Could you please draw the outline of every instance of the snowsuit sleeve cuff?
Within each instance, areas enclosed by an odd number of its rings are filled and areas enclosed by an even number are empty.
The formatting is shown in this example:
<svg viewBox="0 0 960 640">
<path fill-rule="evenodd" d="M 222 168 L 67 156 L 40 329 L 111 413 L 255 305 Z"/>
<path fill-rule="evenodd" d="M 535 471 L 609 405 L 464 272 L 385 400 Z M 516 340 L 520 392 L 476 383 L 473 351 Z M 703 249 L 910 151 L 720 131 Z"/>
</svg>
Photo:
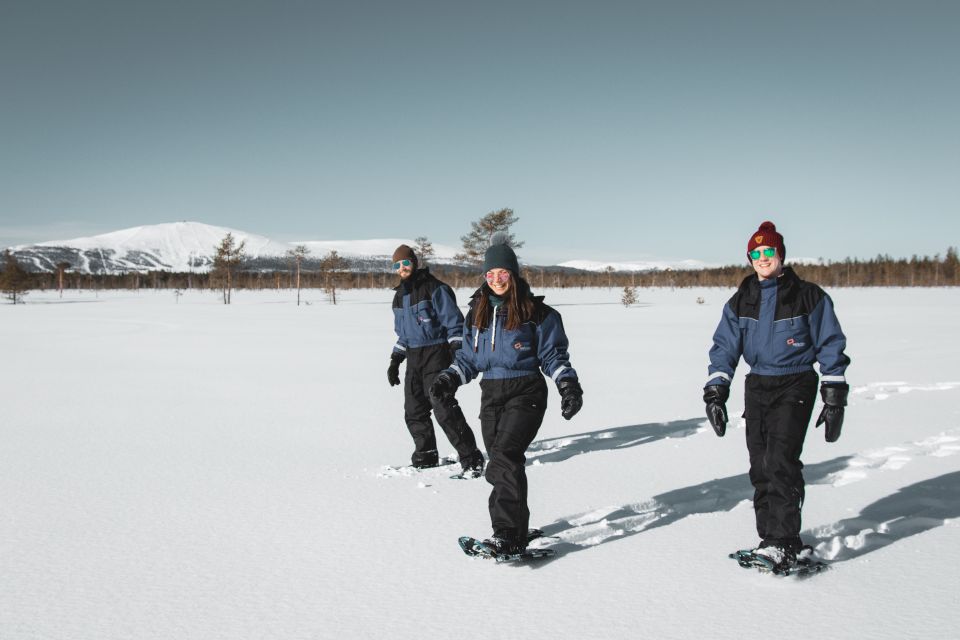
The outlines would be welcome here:
<svg viewBox="0 0 960 640">
<path fill-rule="evenodd" d="M 457 373 L 461 380 L 461 384 L 465 385 L 468 382 L 462 370 L 456 364 L 452 364 L 449 368 Z"/>
<path fill-rule="evenodd" d="M 716 372 L 709 377 L 707 381 L 705 386 L 718 385 L 729 385 L 731 382 L 731 377 L 725 373 L 721 372 Z"/>
</svg>

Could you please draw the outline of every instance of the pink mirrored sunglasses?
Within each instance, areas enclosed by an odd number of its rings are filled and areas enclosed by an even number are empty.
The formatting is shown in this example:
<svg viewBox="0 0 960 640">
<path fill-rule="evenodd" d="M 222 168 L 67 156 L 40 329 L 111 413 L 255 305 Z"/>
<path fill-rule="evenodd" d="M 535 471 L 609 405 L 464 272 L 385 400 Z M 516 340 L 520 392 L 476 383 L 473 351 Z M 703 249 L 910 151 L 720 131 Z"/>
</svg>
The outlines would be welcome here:
<svg viewBox="0 0 960 640">
<path fill-rule="evenodd" d="M 504 283 L 510 279 L 510 271 L 503 271 L 496 274 L 488 271 L 485 275 L 486 280 L 491 283 L 494 282 Z"/>
</svg>

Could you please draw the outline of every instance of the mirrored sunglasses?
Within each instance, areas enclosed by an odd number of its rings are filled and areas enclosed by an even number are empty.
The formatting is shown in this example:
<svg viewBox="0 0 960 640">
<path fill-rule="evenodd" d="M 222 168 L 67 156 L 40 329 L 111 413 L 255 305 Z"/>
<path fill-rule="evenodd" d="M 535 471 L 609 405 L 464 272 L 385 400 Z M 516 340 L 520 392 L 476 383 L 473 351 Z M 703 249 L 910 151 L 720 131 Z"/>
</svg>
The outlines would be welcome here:
<svg viewBox="0 0 960 640">
<path fill-rule="evenodd" d="M 412 261 L 409 259 L 403 259 L 393 263 L 393 270 L 399 270 L 403 266 L 408 267 L 412 265 Z"/>
<path fill-rule="evenodd" d="M 508 281 L 510 278 L 510 271 L 503 271 L 496 274 L 488 271 L 485 275 L 487 282 L 497 282 L 502 283 Z"/>
<path fill-rule="evenodd" d="M 762 250 L 762 255 L 766 257 L 770 258 L 774 257 L 776 253 L 776 249 L 772 247 L 767 247 Z M 761 250 L 757 249 L 749 252 L 749 255 L 752 260 L 758 260 L 761 256 Z"/>
</svg>

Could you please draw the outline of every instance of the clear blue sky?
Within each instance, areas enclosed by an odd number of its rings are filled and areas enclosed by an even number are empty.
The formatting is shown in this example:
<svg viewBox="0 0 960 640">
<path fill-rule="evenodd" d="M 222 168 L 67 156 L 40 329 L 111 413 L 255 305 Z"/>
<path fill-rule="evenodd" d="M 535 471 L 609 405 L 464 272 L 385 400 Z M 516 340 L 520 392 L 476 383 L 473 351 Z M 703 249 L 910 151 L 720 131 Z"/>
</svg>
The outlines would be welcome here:
<svg viewBox="0 0 960 640">
<path fill-rule="evenodd" d="M 282 241 L 429 236 L 434 242 L 457 245 L 472 220 L 505 205 L 516 210 L 524 259 L 544 263 L 575 259 L 697 259 L 721 263 L 740 262 L 750 233 L 767 217 L 777 223 L 793 256 L 836 258 L 942 253 L 960 240 L 960 1 L 564 2 L 352 1 L 101 1 L 0 0 L 0 246 L 102 233 L 129 226 L 186 220 L 233 227 Z"/>
</svg>

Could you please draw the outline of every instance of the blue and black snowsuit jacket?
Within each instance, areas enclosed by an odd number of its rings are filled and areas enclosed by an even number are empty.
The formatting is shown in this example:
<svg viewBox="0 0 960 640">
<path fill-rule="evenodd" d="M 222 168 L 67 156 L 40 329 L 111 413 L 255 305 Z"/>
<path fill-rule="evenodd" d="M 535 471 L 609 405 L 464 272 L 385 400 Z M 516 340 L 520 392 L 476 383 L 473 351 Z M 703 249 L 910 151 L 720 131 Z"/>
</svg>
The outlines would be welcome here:
<svg viewBox="0 0 960 640">
<path fill-rule="evenodd" d="M 560 314 L 550 307 L 544 304 L 542 296 L 532 296 L 535 310 L 532 319 L 524 323 L 516 330 L 506 330 L 507 311 L 503 306 L 491 307 L 493 318 L 485 329 L 480 330 L 475 326 L 474 317 L 478 296 L 487 295 L 485 286 L 474 292 L 464 326 L 464 343 L 449 370 L 454 371 L 465 385 L 483 372 L 484 379 L 517 378 L 534 374 L 539 370 L 556 382 L 562 379 L 577 379 L 577 373 L 570 365 L 567 339 Z"/>
<path fill-rule="evenodd" d="M 396 287 L 393 303 L 395 330 L 398 339 L 392 352 L 407 355 L 407 350 L 447 343 L 457 345 L 462 341 L 463 315 L 456 303 L 455 295 L 450 287 L 429 273 L 429 267 L 415 270 L 410 278 Z"/>
<path fill-rule="evenodd" d="M 769 376 L 788 375 L 813 370 L 813 363 L 819 362 L 822 383 L 845 383 L 845 371 L 851 360 L 844 354 L 846 340 L 834 311 L 832 300 L 819 286 L 800 279 L 791 268 L 785 267 L 780 278 L 761 281 L 756 274 L 747 277 L 724 307 L 722 318 L 713 337 L 713 346 L 709 352 L 708 385 L 729 384 L 742 354 L 754 374 Z"/>
</svg>

